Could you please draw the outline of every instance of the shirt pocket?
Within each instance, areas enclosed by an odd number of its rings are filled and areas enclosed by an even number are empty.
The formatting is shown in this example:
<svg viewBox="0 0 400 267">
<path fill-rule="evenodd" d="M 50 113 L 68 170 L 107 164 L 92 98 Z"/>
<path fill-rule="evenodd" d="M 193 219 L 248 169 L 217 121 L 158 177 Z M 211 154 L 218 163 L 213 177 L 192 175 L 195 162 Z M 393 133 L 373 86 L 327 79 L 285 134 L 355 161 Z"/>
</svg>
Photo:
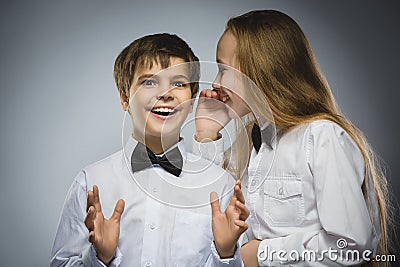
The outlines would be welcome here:
<svg viewBox="0 0 400 267">
<path fill-rule="evenodd" d="M 291 176 L 275 177 L 277 176 L 267 178 L 264 183 L 264 213 L 267 223 L 273 226 L 296 226 L 302 223 L 305 217 L 304 206 L 304 199 L 302 189 L 302 182 L 301 177 L 290 175 Z"/>
<path fill-rule="evenodd" d="M 212 225 L 212 220 L 211 216 L 192 212 L 180 210 L 176 212 L 175 222 L 171 240 L 171 259 L 173 263 L 173 266 L 204 266 L 207 259 L 211 252 L 211 243 L 213 242 Z"/>
</svg>

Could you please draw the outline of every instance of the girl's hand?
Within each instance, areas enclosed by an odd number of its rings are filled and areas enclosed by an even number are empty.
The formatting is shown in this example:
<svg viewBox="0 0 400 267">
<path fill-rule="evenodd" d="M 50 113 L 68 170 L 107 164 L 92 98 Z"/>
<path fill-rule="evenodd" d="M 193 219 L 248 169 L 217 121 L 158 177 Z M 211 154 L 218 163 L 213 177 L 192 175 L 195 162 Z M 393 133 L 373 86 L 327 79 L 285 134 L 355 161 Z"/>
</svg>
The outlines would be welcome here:
<svg viewBox="0 0 400 267">
<path fill-rule="evenodd" d="M 257 240 L 252 240 L 245 244 L 241 247 L 241 256 L 245 267 L 258 267 L 258 261 L 257 254 L 259 245 L 261 242 L 261 240 L 259 240 L 255 239 Z"/>
<path fill-rule="evenodd" d="M 112 215 L 108 220 L 104 218 L 101 207 L 98 187 L 94 184 L 93 191 L 88 191 L 87 206 L 88 211 L 85 220 L 85 224 L 89 232 L 89 240 L 93 245 L 96 251 L 98 257 L 106 266 L 110 263 L 113 257 L 119 241 L 120 223 L 121 216 L 124 210 L 125 203 L 123 199 L 118 200 Z"/>
<path fill-rule="evenodd" d="M 248 209 L 245 205 L 245 201 L 241 189 L 241 184 L 238 180 L 234 189 L 234 193 L 231 198 L 229 204 L 224 213 L 221 212 L 218 196 L 214 191 L 210 195 L 212 211 L 212 229 L 213 231 L 215 244 L 218 252 L 221 258 L 231 258 L 235 253 L 236 245 L 241 234 L 245 232 L 248 228 L 248 226 L 245 222 L 250 213 Z"/>
<path fill-rule="evenodd" d="M 228 114 L 228 111 L 224 102 L 224 97 L 217 90 L 206 89 L 201 91 L 199 100 L 195 115 L 196 129 L 196 140 L 199 142 L 215 141 L 218 137 L 218 132 L 226 126 L 231 119 Z"/>
</svg>

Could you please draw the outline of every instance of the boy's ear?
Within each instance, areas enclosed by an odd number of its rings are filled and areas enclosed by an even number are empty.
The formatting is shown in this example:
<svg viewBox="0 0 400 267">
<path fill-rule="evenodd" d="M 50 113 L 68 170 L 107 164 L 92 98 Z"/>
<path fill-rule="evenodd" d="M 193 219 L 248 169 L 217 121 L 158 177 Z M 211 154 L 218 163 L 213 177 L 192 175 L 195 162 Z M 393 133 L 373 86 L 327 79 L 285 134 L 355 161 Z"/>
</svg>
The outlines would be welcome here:
<svg viewBox="0 0 400 267">
<path fill-rule="evenodd" d="M 196 100 L 197 94 L 198 93 L 194 93 L 193 95 L 192 93 L 192 97 L 190 101 L 191 101 L 191 108 L 189 113 L 192 113 L 193 111 L 194 104 Z"/>
<path fill-rule="evenodd" d="M 120 97 L 121 103 L 121 105 L 124 111 L 127 111 L 129 108 L 129 96 L 128 98 L 126 94 L 123 90 L 119 90 Z"/>
</svg>

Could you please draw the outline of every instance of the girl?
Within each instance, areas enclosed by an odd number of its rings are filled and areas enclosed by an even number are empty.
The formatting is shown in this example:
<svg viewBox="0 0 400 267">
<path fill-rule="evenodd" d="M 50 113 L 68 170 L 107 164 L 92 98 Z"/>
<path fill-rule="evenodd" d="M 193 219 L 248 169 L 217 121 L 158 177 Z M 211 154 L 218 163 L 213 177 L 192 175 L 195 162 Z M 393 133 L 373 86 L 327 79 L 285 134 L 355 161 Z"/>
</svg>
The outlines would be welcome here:
<svg viewBox="0 0 400 267">
<path fill-rule="evenodd" d="M 217 47 L 217 62 L 221 63 L 219 72 L 213 84 L 213 90 L 202 90 L 203 101 L 198 104 L 194 151 L 210 157 L 215 154 L 212 160 L 233 172 L 242 182 L 247 205 L 251 212 L 248 222 L 249 226 L 246 236 L 249 241 L 242 246 L 241 251 L 245 266 L 278 266 L 286 264 L 297 266 L 322 266 L 355 265 L 371 260 L 376 253 L 387 254 L 386 216 L 387 212 L 387 183 L 371 148 L 363 135 L 339 110 L 327 82 L 319 69 L 308 41 L 298 24 L 286 14 L 272 10 L 255 11 L 230 19 Z M 245 123 L 245 131 L 237 130 L 235 143 L 231 150 L 233 158 L 223 154 L 223 141 L 219 132 L 230 120 L 232 111 L 238 115 L 237 124 Z M 257 93 L 253 86 L 243 89 L 231 89 L 227 85 L 234 69 L 239 70 L 253 81 L 262 93 Z M 218 100 L 224 107 L 207 103 L 212 100 Z M 245 145 L 248 141 L 249 150 Z"/>
</svg>

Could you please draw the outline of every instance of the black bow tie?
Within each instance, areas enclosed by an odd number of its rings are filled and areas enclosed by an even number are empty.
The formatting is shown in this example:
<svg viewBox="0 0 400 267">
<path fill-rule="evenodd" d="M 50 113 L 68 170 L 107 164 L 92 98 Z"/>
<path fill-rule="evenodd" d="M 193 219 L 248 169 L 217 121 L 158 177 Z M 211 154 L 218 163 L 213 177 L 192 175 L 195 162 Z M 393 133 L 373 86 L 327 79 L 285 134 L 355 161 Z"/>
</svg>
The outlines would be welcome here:
<svg viewBox="0 0 400 267">
<path fill-rule="evenodd" d="M 253 145 L 258 154 L 258 152 L 261 146 L 262 142 L 266 143 L 271 150 L 272 148 L 272 143 L 274 135 L 274 129 L 273 124 L 269 124 L 265 129 L 261 130 L 260 131 L 260 127 L 256 124 L 255 123 L 252 129 L 252 139 Z"/>
<path fill-rule="evenodd" d="M 142 143 L 138 142 L 132 154 L 131 159 L 131 164 L 132 172 L 140 171 L 149 167 L 154 164 L 158 164 L 167 171 L 172 174 L 178 177 L 181 173 L 183 164 L 183 159 L 178 147 L 178 146 L 169 151 L 162 156 L 157 156 L 149 149 Z"/>
</svg>

